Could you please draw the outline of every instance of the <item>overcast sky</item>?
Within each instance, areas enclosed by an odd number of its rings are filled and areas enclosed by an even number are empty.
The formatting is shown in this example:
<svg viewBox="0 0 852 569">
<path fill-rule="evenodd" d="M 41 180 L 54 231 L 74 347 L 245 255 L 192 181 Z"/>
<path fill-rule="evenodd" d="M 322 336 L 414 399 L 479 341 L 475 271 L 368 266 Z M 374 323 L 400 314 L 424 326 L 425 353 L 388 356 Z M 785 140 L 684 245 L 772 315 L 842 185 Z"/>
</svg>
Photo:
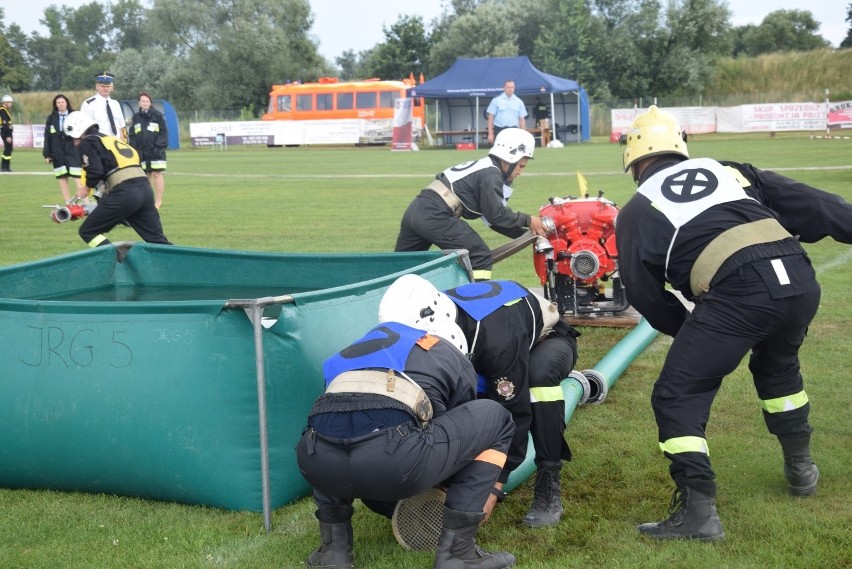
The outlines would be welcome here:
<svg viewBox="0 0 852 569">
<path fill-rule="evenodd" d="M 370 48 L 384 39 L 382 28 L 394 24 L 400 15 L 422 16 L 427 25 L 442 12 L 444 0 L 310 0 L 315 17 L 313 35 L 319 43 L 319 52 L 331 62 L 344 51 L 351 49 L 357 52 Z M 836 48 L 845 37 L 850 24 L 845 21 L 847 8 L 851 0 L 773 0 L 767 3 L 756 0 L 729 0 L 728 5 L 733 14 L 732 23 L 737 26 L 748 24 L 759 24 L 768 12 L 783 9 L 809 10 L 820 24 L 819 33 Z M 51 5 L 64 5 L 77 8 L 93 0 L 0 0 L 0 4 L 5 12 L 5 24 L 16 23 L 27 33 L 34 31 L 46 32 L 39 23 L 45 8 Z M 107 0 L 98 0 L 104 5 Z"/>
</svg>

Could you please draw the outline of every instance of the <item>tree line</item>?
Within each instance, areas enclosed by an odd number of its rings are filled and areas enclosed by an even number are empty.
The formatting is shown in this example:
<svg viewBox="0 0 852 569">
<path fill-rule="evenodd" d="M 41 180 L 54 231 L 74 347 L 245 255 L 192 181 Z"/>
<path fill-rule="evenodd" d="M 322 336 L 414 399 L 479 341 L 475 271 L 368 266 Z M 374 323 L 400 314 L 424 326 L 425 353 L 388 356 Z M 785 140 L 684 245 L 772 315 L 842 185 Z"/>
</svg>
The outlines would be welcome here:
<svg viewBox="0 0 852 569">
<path fill-rule="evenodd" d="M 724 0 L 450 0 L 440 17 L 426 24 L 420 16 L 400 15 L 395 23 L 384 28 L 384 40 L 364 52 L 345 51 L 331 63 L 320 55 L 312 33 L 313 17 L 309 0 L 112 0 L 103 3 L 95 0 L 78 8 L 49 6 L 40 20 L 48 32 L 25 34 L 17 24 L 8 24 L 0 7 L 0 88 L 14 92 L 92 89 L 94 75 L 108 69 L 118 77 L 117 92 L 133 98 L 140 90 L 171 101 L 177 108 L 207 110 L 240 109 L 255 117 L 265 109 L 271 84 L 289 81 L 311 81 L 327 75 L 343 79 L 433 77 L 447 70 L 458 57 L 492 57 L 526 55 L 542 71 L 579 81 L 594 100 L 700 95 L 711 80 L 715 62 L 722 57 L 754 56 L 779 51 L 803 51 L 833 47 L 818 33 L 819 24 L 808 10 L 779 10 L 769 13 L 759 25 L 731 26 L 731 13 Z M 850 28 L 839 48 L 852 47 L 852 2 L 845 9 Z"/>
</svg>

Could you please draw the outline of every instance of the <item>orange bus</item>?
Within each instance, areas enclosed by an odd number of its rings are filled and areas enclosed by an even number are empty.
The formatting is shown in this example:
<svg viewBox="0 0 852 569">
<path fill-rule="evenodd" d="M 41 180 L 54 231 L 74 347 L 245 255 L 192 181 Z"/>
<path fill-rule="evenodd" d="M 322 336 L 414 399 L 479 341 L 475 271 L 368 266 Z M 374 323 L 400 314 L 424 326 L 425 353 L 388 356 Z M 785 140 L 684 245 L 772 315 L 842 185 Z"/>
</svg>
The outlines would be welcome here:
<svg viewBox="0 0 852 569">
<path fill-rule="evenodd" d="M 385 144 L 391 141 L 395 101 L 406 97 L 406 89 L 415 85 L 412 80 L 392 81 L 373 79 L 350 82 L 340 82 L 335 78 L 320 78 L 316 83 L 292 83 L 272 86 L 267 113 L 262 116 L 263 121 L 281 121 L 280 128 L 275 129 L 274 145 L 327 144 Z M 415 98 L 412 107 L 412 125 L 416 140 L 424 125 L 425 108 L 422 99 Z"/>
</svg>

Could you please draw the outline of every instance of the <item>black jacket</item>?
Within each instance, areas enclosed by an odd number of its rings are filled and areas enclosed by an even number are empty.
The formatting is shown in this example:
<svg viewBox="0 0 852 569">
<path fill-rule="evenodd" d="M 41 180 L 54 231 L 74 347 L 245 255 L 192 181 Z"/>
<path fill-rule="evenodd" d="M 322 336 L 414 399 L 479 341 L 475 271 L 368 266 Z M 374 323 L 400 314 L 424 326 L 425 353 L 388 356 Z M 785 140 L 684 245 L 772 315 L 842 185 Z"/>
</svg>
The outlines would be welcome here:
<svg viewBox="0 0 852 569">
<path fill-rule="evenodd" d="M 168 136 L 165 118 L 161 112 L 152 106 L 147 112 L 137 111 L 132 117 L 128 135 L 128 141 L 139 153 L 142 162 L 157 160 L 165 160 L 168 143 Z"/>
<path fill-rule="evenodd" d="M 47 118 L 45 125 L 43 156 L 46 158 L 51 158 L 54 165 L 59 166 L 63 165 L 75 167 L 80 167 L 81 163 L 79 151 L 74 144 L 74 139 L 66 135 L 60 128 L 59 113 L 55 110 Z"/>
<path fill-rule="evenodd" d="M 461 217 L 467 219 L 476 219 L 483 216 L 495 231 L 508 237 L 515 238 L 523 234 L 529 225 L 530 217 L 527 213 L 515 212 L 503 203 L 504 182 L 499 159 L 488 156 L 478 161 L 460 164 L 447 170 L 458 174 L 470 166 L 471 172 L 458 179 L 451 185 L 444 172 L 435 176 L 452 190 L 465 206 Z M 485 163 L 490 164 L 485 168 L 474 167 Z"/>
<path fill-rule="evenodd" d="M 774 217 L 793 237 L 765 244 L 753 245 L 732 255 L 720 270 L 731 270 L 754 259 L 805 253 L 798 241 L 814 242 L 828 235 L 843 243 L 852 243 L 852 206 L 840 197 L 794 181 L 772 172 L 759 170 L 748 164 L 715 161 L 706 159 L 684 160 L 679 157 L 666 157 L 653 163 L 643 172 L 638 191 L 619 212 L 616 229 L 620 273 L 629 302 L 658 330 L 672 336 L 676 335 L 687 315 L 687 310 L 677 297 L 665 289 L 666 282 L 688 299 L 693 297 L 689 282 L 690 274 L 697 257 L 716 236 L 733 226 Z M 702 173 L 717 167 L 731 173 L 736 172 L 736 187 L 745 191 L 741 199 L 707 205 L 699 194 L 711 200 L 708 182 Z M 678 228 L 665 213 L 665 198 L 655 205 L 646 194 L 648 186 L 658 186 L 671 190 L 672 202 L 691 203 L 692 217 Z M 690 183 L 695 198 L 679 193 Z"/>
<path fill-rule="evenodd" d="M 3 106 L 0 106 L 0 136 L 4 139 L 13 136 L 13 132 L 12 117 L 10 111 Z"/>
</svg>

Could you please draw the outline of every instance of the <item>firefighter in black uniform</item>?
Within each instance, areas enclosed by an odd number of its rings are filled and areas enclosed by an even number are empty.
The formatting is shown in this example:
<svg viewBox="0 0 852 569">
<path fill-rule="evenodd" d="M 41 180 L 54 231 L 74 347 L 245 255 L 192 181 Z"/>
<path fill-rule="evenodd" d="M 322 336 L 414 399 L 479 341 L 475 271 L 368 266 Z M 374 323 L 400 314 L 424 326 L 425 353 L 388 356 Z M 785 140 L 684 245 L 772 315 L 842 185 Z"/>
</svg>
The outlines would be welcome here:
<svg viewBox="0 0 852 569">
<path fill-rule="evenodd" d="M 686 139 L 674 116 L 653 106 L 635 119 L 625 137 L 624 165 L 639 185 L 637 193 L 620 211 L 616 231 L 620 271 L 629 302 L 659 331 L 675 337 L 652 393 L 660 447 L 670 462 L 670 473 L 676 485 L 668 519 L 638 526 L 640 533 L 656 538 L 724 539 L 724 532 L 717 513 L 715 475 L 710 463 L 705 432 L 711 405 L 724 377 L 735 369 L 750 350 L 749 364 L 767 428 L 779 441 L 784 455 L 784 472 L 791 494 L 802 496 L 815 494 L 819 472 L 810 455 L 809 405 L 799 367 L 798 351 L 819 305 L 820 291 L 811 263 L 800 242 L 815 242 L 829 235 L 842 243 L 852 243 L 852 206 L 842 198 L 748 164 L 689 158 Z M 665 286 L 667 282 L 695 305 L 691 313 Z"/>
<path fill-rule="evenodd" d="M 64 126 L 65 133 L 74 138 L 79 146 L 87 186 L 77 192 L 77 198 L 86 198 L 90 187 L 102 192 L 97 207 L 86 217 L 79 230 L 80 237 L 91 247 L 108 244 L 109 240 L 105 234 L 122 222 L 133 228 L 147 243 L 171 244 L 164 234 L 159 214 L 154 205 L 153 189 L 140 165 L 138 153 L 130 146 L 117 138 L 101 134 L 97 130 L 97 123 L 83 112 L 76 111 L 69 114 Z"/>
<path fill-rule="evenodd" d="M 301 473 L 313 487 L 322 546 L 307 558 L 308 568 L 353 568 L 352 531 L 353 500 L 397 501 L 442 483 L 448 485 L 442 528 L 434 565 L 436 569 L 490 568 L 499 569 L 512 566 L 516 558 L 507 552 L 488 553 L 476 546 L 475 539 L 487 497 L 504 464 L 513 431 L 512 416 L 496 402 L 476 399 L 476 375 L 466 355 L 467 347 L 459 328 L 448 325 L 432 334 L 394 322 L 384 322 L 324 363 L 326 392 L 317 399 L 309 415 L 308 425 L 296 448 Z"/>
<path fill-rule="evenodd" d="M 479 160 L 462 163 L 441 172 L 432 183 L 420 192 L 404 213 L 394 251 L 426 251 L 432 245 L 445 249 L 468 249 L 475 280 L 490 280 L 493 262 L 491 251 L 477 231 L 459 218 L 473 220 L 481 217 L 495 231 L 512 238 L 520 237 L 528 229 L 537 235 L 546 235 L 539 217 L 512 211 L 506 204 L 512 192 L 511 184 L 522 172 L 533 155 L 535 143 L 533 135 L 521 128 L 507 128 L 498 134 L 488 156 Z"/>
<path fill-rule="evenodd" d="M 3 143 L 3 154 L 0 160 L 0 172 L 11 172 L 11 162 L 13 150 L 13 123 L 10 109 L 13 103 L 13 98 L 7 94 L 2 97 L 0 104 L 0 137 Z"/>
<path fill-rule="evenodd" d="M 537 470 L 533 504 L 521 523 L 531 528 L 558 524 L 563 512 L 560 478 L 563 461 L 571 460 L 571 453 L 563 435 L 566 427 L 564 398 L 560 383 L 568 376 L 577 360 L 577 331 L 562 321 L 554 304 L 513 281 L 483 281 L 460 286 L 441 293 L 428 281 L 416 275 L 404 275 L 391 285 L 380 303 L 379 318 L 391 318 L 425 329 L 448 322 L 456 324 L 461 328 L 470 347 L 471 360 L 480 378 L 479 391 L 487 398 L 498 402 L 512 413 L 516 428 L 506 464 L 498 479 L 486 509 L 489 514 L 498 500 L 502 498 L 502 488 L 509 476 L 525 459 L 530 433 L 533 441 Z"/>
</svg>

